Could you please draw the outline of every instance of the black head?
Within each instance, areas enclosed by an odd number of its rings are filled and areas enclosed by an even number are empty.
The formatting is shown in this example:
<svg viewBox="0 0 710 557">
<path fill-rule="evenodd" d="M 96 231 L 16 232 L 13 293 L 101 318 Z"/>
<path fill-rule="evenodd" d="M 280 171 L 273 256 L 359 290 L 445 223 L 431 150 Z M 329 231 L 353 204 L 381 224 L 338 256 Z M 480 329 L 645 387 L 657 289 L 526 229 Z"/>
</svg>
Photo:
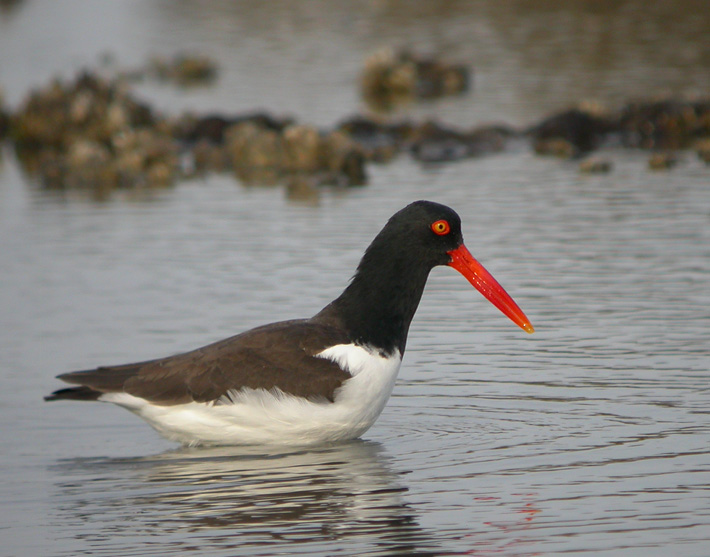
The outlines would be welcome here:
<svg viewBox="0 0 710 557">
<path fill-rule="evenodd" d="M 447 253 L 462 245 L 461 224 L 459 216 L 450 208 L 440 204 L 427 201 L 416 201 L 392 216 L 367 249 L 350 284 L 340 297 L 322 311 L 316 318 L 327 320 L 336 315 L 355 342 L 375 346 L 388 354 L 396 348 L 403 354 L 409 326 L 418 305 L 429 274 L 434 266 L 450 264 L 451 256 Z"/>
<path fill-rule="evenodd" d="M 480 263 L 475 260 L 463 243 L 460 218 L 450 207 L 428 201 L 416 201 L 392 216 L 367 249 L 350 284 L 340 296 L 320 312 L 314 319 L 336 324 L 345 329 L 353 342 L 376 347 L 386 354 L 396 349 L 404 353 L 409 326 L 419 303 L 430 271 L 437 265 L 449 265 L 458 271 L 491 302 L 527 332 L 534 332 L 530 322 L 514 301 Z"/>
<path fill-rule="evenodd" d="M 448 252 L 457 248 L 463 243 L 460 218 L 454 210 L 442 204 L 420 200 L 412 203 L 393 215 L 370 245 L 359 267 L 366 265 L 371 258 L 380 259 L 384 254 L 393 260 L 401 258 L 411 266 L 415 265 L 429 272 L 435 266 L 448 264 L 451 258 Z"/>
</svg>

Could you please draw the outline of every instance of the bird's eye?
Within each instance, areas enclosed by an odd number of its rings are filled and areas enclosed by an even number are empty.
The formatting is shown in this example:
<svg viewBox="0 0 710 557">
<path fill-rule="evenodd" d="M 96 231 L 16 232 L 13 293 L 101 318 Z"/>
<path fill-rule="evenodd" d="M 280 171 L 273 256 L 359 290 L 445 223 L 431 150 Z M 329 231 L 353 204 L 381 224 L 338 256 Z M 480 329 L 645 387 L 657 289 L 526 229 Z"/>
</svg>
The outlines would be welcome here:
<svg viewBox="0 0 710 557">
<path fill-rule="evenodd" d="M 438 220 L 431 225 L 431 228 L 434 233 L 438 235 L 447 235 L 450 231 L 450 227 L 449 223 L 445 220 Z"/>
</svg>

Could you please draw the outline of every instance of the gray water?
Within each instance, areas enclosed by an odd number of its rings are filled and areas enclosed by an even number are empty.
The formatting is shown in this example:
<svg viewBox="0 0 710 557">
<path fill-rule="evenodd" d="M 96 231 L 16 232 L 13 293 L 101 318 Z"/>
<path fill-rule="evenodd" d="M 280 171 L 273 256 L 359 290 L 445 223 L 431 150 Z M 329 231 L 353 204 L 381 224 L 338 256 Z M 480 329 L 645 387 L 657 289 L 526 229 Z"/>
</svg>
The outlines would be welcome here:
<svg viewBox="0 0 710 557">
<path fill-rule="evenodd" d="M 5 150 L 0 168 L 0 457 L 0 555 L 8 555 L 418 555 L 709 555 L 710 549 L 710 170 L 688 152 L 671 172 L 648 171 L 645 153 L 613 149 L 603 154 L 615 164 L 610 175 L 580 176 L 575 163 L 537 157 L 522 150 L 444 166 L 424 167 L 404 156 L 389 164 L 369 167 L 370 185 L 354 190 L 324 190 L 316 207 L 290 202 L 280 188 L 246 188 L 229 175 L 189 181 L 147 199 L 115 198 L 105 203 L 40 191 Z M 708 15 L 690 1 L 669 12 L 664 3 L 587 4 L 525 8 L 524 3 L 439 3 L 440 9 L 403 9 L 398 2 L 330 3 L 207 4 L 199 2 L 26 2 L 0 12 L 0 79 L 8 102 L 16 106 L 28 88 L 92 62 L 109 49 L 127 66 L 155 53 L 196 48 L 218 58 L 223 75 L 215 87 L 187 92 L 144 84 L 140 94 L 165 111 L 264 108 L 324 126 L 360 109 L 355 80 L 363 57 L 379 44 L 419 44 L 472 60 L 478 72 L 472 95 L 406 109 L 406 114 L 468 125 L 496 119 L 523 125 L 588 94 L 609 103 L 640 94 L 709 92 Z M 467 246 L 513 295 L 537 328 L 533 336 L 521 332 L 448 267 L 434 270 L 413 324 L 398 384 L 381 417 L 363 439 L 334 447 L 280 453 L 230 448 L 184 449 L 162 439 L 136 417 L 111 405 L 41 402 L 59 372 L 156 357 L 190 349 L 266 322 L 311 315 L 340 293 L 370 240 L 393 212 L 419 197 L 447 203 L 461 213 Z"/>
</svg>

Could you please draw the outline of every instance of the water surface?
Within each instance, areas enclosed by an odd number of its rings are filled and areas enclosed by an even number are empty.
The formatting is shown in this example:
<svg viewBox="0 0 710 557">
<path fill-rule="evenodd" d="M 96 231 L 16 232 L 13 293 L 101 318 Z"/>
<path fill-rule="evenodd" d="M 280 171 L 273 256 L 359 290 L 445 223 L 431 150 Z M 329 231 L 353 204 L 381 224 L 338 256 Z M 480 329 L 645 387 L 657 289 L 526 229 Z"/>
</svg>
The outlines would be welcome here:
<svg viewBox="0 0 710 557">
<path fill-rule="evenodd" d="M 146 201 L 120 197 L 104 203 L 38 191 L 6 151 L 0 171 L 0 434 L 2 469 L 0 535 L 3 555 L 336 555 L 553 555 L 575 553 L 614 555 L 705 555 L 710 541 L 710 350 L 710 171 L 688 153 L 671 173 L 647 171 L 646 153 L 609 150 L 614 172 L 600 176 L 580 176 L 575 163 L 541 158 L 522 150 L 440 167 L 422 167 L 405 156 L 388 165 L 370 167 L 370 185 L 354 190 L 325 190 L 317 207 L 291 203 L 280 188 L 245 188 L 229 175 L 185 182 Z M 480 51 L 481 84 L 470 97 L 408 110 L 474 123 L 494 114 L 514 123 L 531 121 L 580 93 L 579 74 L 608 100 L 635 94 L 657 82 L 688 92 L 708 84 L 692 49 L 704 19 L 668 18 L 670 33 L 686 54 L 676 61 L 648 46 L 644 33 L 628 34 L 624 49 L 620 30 L 633 28 L 635 12 L 618 15 L 608 32 L 614 56 L 577 68 L 592 39 L 575 43 L 576 25 L 559 26 L 528 53 L 511 29 L 541 29 L 550 21 L 606 21 L 607 13 L 502 13 L 491 3 L 474 18 L 456 2 L 441 14 L 412 14 L 399 21 L 379 2 L 354 15 L 340 4 L 295 15 L 281 6 L 269 21 L 257 10 L 235 16 L 223 5 L 193 19 L 199 3 L 100 3 L 117 24 L 71 16 L 97 4 L 69 2 L 50 27 L 42 12 L 58 9 L 54 3 L 23 3 L 0 19 L 3 84 L 12 103 L 32 81 L 77 66 L 110 47 L 129 60 L 140 60 L 153 49 L 195 44 L 217 54 L 228 71 L 215 89 L 187 93 L 146 86 L 142 94 L 168 108 L 253 108 L 257 103 L 325 126 L 357 109 L 356 72 L 377 31 L 396 41 L 410 35 L 460 53 Z M 193 348 L 268 321 L 311 315 L 341 292 L 369 241 L 393 212 L 419 197 L 448 203 L 462 215 L 467 245 L 519 302 L 538 330 L 532 337 L 518 330 L 450 268 L 435 269 L 413 324 L 400 377 L 382 417 L 360 441 L 308 451 L 269 452 L 228 448 L 184 449 L 160 438 L 146 425 L 122 409 L 96 404 L 41 403 L 60 372 L 165 355 Z M 559 43 L 573 44 L 553 89 L 545 56 Z M 253 52 L 272 71 L 265 74 L 246 62 Z"/>
</svg>

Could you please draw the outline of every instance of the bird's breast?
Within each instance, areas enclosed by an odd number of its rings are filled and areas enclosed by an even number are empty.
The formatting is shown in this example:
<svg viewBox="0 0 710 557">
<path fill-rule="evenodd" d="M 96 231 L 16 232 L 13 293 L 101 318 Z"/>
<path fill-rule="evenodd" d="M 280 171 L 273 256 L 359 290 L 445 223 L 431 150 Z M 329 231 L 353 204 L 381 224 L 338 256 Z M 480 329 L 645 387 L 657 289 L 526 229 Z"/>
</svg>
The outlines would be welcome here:
<svg viewBox="0 0 710 557">
<path fill-rule="evenodd" d="M 360 407 L 365 414 L 376 411 L 373 420 L 379 415 L 392 392 L 401 363 L 401 356 L 398 350 L 388 355 L 375 348 L 366 347 L 354 344 L 340 344 L 328 348 L 317 354 L 317 357 L 325 358 L 333 361 L 352 376 L 336 392 L 335 403 Z"/>
</svg>

